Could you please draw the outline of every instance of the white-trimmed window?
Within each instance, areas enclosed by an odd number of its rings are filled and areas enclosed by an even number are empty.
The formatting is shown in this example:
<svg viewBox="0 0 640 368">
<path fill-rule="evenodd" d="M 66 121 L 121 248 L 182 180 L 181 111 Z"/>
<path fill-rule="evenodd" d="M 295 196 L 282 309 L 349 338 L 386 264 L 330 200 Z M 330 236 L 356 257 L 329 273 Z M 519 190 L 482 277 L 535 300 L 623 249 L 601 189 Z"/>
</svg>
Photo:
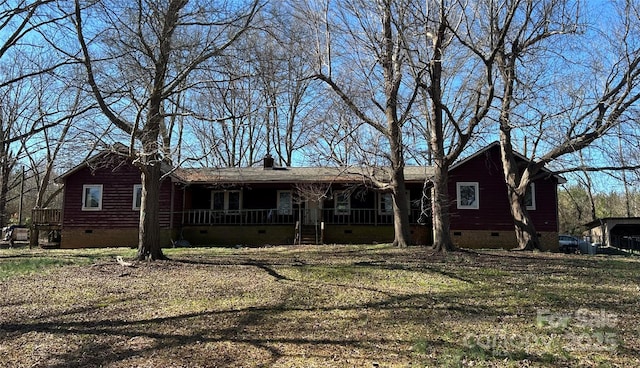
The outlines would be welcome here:
<svg viewBox="0 0 640 368">
<path fill-rule="evenodd" d="M 536 200 L 535 189 L 535 185 L 534 183 L 530 183 L 525 193 L 524 203 L 526 207 L 527 210 L 536 210 Z"/>
<path fill-rule="evenodd" d="M 386 192 L 384 193 L 380 193 L 378 197 L 379 198 L 378 211 L 380 215 L 393 215 L 393 198 L 392 193 Z M 405 191 L 407 203 L 407 208 L 411 209 L 410 204 L 411 204 L 410 199 L 410 190 Z"/>
<path fill-rule="evenodd" d="M 393 201 L 392 194 L 387 192 L 388 193 L 380 193 L 379 198 L 379 213 L 382 215 L 392 215 L 393 213 Z"/>
<path fill-rule="evenodd" d="M 457 202 L 457 209 L 479 209 L 479 187 L 478 182 L 456 182 Z"/>
<path fill-rule="evenodd" d="M 103 185 L 83 185 L 82 208 L 83 211 L 98 211 L 102 209 Z"/>
<path fill-rule="evenodd" d="M 135 210 L 139 210 L 141 206 L 142 194 L 142 185 L 140 184 L 135 184 L 133 187 L 133 194 L 132 209 Z"/>
<path fill-rule="evenodd" d="M 211 209 L 218 211 L 232 212 L 238 212 L 241 208 L 241 191 L 212 191 Z"/>
<path fill-rule="evenodd" d="M 279 215 L 291 215 L 293 212 L 293 204 L 292 191 L 277 191 L 277 211 Z"/>
<path fill-rule="evenodd" d="M 337 215 L 350 215 L 350 196 L 349 192 L 345 191 L 335 192 L 334 199 L 334 213 Z"/>
</svg>

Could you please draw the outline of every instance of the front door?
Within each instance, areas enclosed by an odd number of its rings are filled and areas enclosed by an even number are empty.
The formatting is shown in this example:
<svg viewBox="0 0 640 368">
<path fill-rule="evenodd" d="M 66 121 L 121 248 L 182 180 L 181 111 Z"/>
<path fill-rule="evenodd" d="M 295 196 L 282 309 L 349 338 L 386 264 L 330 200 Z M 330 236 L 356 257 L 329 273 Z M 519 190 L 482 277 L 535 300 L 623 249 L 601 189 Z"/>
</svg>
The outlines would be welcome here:
<svg viewBox="0 0 640 368">
<path fill-rule="evenodd" d="M 306 200 L 306 206 L 304 222 L 305 225 L 317 225 L 320 221 L 320 214 L 321 206 L 319 201 L 315 200 Z"/>
</svg>

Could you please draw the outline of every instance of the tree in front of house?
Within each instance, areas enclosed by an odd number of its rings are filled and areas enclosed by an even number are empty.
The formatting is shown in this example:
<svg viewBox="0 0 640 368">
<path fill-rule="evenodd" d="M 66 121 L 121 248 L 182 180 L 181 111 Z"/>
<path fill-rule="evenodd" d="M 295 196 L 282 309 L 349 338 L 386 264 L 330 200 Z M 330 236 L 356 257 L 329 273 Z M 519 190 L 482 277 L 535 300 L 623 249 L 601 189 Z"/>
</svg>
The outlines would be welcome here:
<svg viewBox="0 0 640 368">
<path fill-rule="evenodd" d="M 369 130 L 366 140 L 360 140 L 354 149 L 373 155 L 380 155 L 370 161 L 385 161 L 390 169 L 381 177 L 371 179 L 377 188 L 392 194 L 394 219 L 394 246 L 407 246 L 411 242 L 409 228 L 409 212 L 404 175 L 405 161 L 405 146 L 403 140 L 403 130 L 411 115 L 418 88 L 415 78 L 407 78 L 406 49 L 398 28 L 402 18 L 409 11 L 396 1 L 388 0 L 365 1 L 361 0 L 346 0 L 334 2 L 318 2 L 312 1 L 298 7 L 302 18 L 307 20 L 318 36 L 314 43 L 316 54 L 316 68 L 313 77 L 324 84 L 358 120 L 356 127 L 348 127 L 344 133 L 349 136 L 352 130 Z"/>
<path fill-rule="evenodd" d="M 405 20 L 407 27 L 402 38 L 409 44 L 411 72 L 420 82 L 420 92 L 424 95 L 419 105 L 424 127 L 419 128 L 428 146 L 429 161 L 433 168 L 432 213 L 434 249 L 440 251 L 452 250 L 453 244 L 450 235 L 449 207 L 451 202 L 448 191 L 448 172 L 451 166 L 477 137 L 486 117 L 491 112 L 495 90 L 494 63 L 497 49 L 506 37 L 506 32 L 496 33 L 491 43 L 483 44 L 475 41 L 487 37 L 487 29 L 483 27 L 477 14 L 482 11 L 481 3 L 463 4 L 434 0 L 423 2 L 406 2 L 412 16 Z"/>
<path fill-rule="evenodd" d="M 543 2 L 528 0 L 511 2 L 506 7 L 496 7 L 494 1 L 487 1 L 488 21 L 496 31 L 508 29 L 508 38 L 498 52 L 496 60 L 500 75 L 502 88 L 499 99 L 498 124 L 503 168 L 519 250 L 539 248 L 537 233 L 524 204 L 526 191 L 532 181 L 543 175 L 541 168 L 557 159 L 589 147 L 593 142 L 603 137 L 620 124 L 633 120 L 640 94 L 640 50 L 637 45 L 640 28 L 638 21 L 639 9 L 632 2 L 609 4 L 604 14 L 616 18 L 605 24 L 585 25 L 586 20 L 597 22 L 596 11 L 601 13 L 600 7 L 584 14 L 578 3 L 562 0 Z M 522 141 L 529 159 L 524 164 L 515 158 L 514 140 Z M 508 12 L 517 13 L 512 22 L 506 22 Z M 597 51 L 593 46 L 598 43 Z"/>
<path fill-rule="evenodd" d="M 179 142 L 172 142 L 170 124 L 176 116 L 187 116 L 198 113 L 190 110 L 186 102 L 189 90 L 200 87 L 206 81 L 199 78 L 202 70 L 212 67 L 211 63 L 234 45 L 249 29 L 261 5 L 259 0 L 244 2 L 231 2 L 208 0 L 145 0 L 133 2 L 120 0 L 103 0 L 88 2 L 75 0 L 73 22 L 81 52 L 81 61 L 85 68 L 87 84 L 101 111 L 111 125 L 120 130 L 129 140 L 129 157 L 141 172 L 142 189 L 138 249 L 137 259 L 165 259 L 161 249 L 159 219 L 159 189 L 163 175 L 162 166 L 171 161 L 171 147 Z"/>
</svg>

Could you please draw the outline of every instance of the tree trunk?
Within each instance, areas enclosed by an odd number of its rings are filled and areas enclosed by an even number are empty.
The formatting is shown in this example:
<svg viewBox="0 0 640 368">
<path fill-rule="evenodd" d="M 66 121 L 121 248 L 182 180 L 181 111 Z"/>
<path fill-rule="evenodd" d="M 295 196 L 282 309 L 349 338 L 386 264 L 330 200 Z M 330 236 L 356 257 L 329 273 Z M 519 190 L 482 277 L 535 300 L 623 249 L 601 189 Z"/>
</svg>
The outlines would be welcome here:
<svg viewBox="0 0 640 368">
<path fill-rule="evenodd" d="M 385 117 L 387 128 L 384 133 L 389 141 L 391 167 L 393 171 L 391 181 L 394 215 L 394 246 L 405 247 L 411 243 L 409 224 L 409 209 L 404 174 L 405 163 L 403 149 L 402 123 L 398 118 L 398 102 L 402 76 L 402 58 L 397 53 L 397 46 L 394 34 L 392 11 L 392 1 L 386 0 L 380 4 L 382 13 L 382 32 L 380 62 L 382 67 L 384 79 L 384 88 L 386 100 L 385 105 Z"/>
<path fill-rule="evenodd" d="M 406 195 L 406 188 L 404 180 L 404 174 L 403 170 L 396 170 L 393 181 L 394 185 L 394 189 L 392 197 L 393 199 L 394 223 L 394 240 L 393 245 L 399 247 L 405 247 L 411 244 L 411 239 L 408 213 L 409 213 L 408 199 Z"/>
<path fill-rule="evenodd" d="M 502 124 L 500 134 L 501 157 L 506 184 L 510 209 L 514 222 L 517 245 L 516 250 L 531 250 L 540 248 L 539 240 L 535 228 L 524 203 L 526 189 L 529 185 L 530 172 L 526 168 L 524 173 L 520 173 L 514 155 L 511 140 L 510 127 L 506 124 Z M 505 119 L 502 121 L 509 121 Z"/>
<path fill-rule="evenodd" d="M 159 200 L 161 171 L 159 161 L 154 164 L 148 164 L 141 168 L 142 188 L 142 194 L 140 212 L 139 239 L 137 258 L 139 260 L 155 260 L 168 259 L 163 254 L 160 241 Z"/>
<path fill-rule="evenodd" d="M 523 202 L 523 195 L 521 195 L 510 185 L 508 185 L 508 195 L 511 213 L 514 219 L 515 233 L 518 245 L 515 249 L 518 250 L 529 250 L 540 249 L 540 245 L 536 230 Z"/>
<path fill-rule="evenodd" d="M 9 183 L 11 171 L 13 167 L 12 162 L 11 164 L 12 159 L 10 156 L 8 148 L 8 144 L 4 142 L 0 142 L 0 227 L 3 227 L 7 225 L 9 221 L 6 211 L 7 211 L 7 202 L 9 190 Z M 8 135 L 3 132 L 4 137 Z"/>
<path fill-rule="evenodd" d="M 5 227 L 8 223 L 10 218 L 7 213 L 7 201 L 9 189 L 9 181 L 10 169 L 7 165 L 9 165 L 3 159 L 2 165 L 0 183 L 0 227 Z"/>
<path fill-rule="evenodd" d="M 435 169 L 433 183 L 434 183 L 432 204 L 433 203 L 432 219 L 433 223 L 433 249 L 437 251 L 442 252 L 453 250 L 454 248 L 450 233 L 449 201 L 448 188 L 448 171 L 440 165 L 435 164 Z"/>
<path fill-rule="evenodd" d="M 448 192 L 448 171 L 450 162 L 447 158 L 445 152 L 445 123 L 443 119 L 444 113 L 442 90 L 442 77 L 443 69 L 442 62 L 444 49 L 443 43 L 445 39 L 447 28 L 444 9 L 441 5 L 439 12 L 440 19 L 438 24 L 436 36 L 432 38 L 434 54 L 431 61 L 430 81 L 428 91 L 432 104 L 430 111 L 429 128 L 429 147 L 434 159 L 434 178 L 432 220 L 433 218 L 433 249 L 440 252 L 450 251 L 454 249 L 450 234 L 449 197 Z M 460 139 L 460 145 L 465 144 Z"/>
</svg>

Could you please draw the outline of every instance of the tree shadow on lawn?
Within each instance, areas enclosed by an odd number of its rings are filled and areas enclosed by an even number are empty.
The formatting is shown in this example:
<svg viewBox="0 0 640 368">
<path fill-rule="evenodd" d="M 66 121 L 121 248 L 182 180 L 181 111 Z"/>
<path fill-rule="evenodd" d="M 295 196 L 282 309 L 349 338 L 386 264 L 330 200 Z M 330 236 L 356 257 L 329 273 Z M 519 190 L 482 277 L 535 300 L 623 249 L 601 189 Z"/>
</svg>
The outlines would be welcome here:
<svg viewBox="0 0 640 368">
<path fill-rule="evenodd" d="M 366 261 L 360 261 L 353 264 L 354 266 L 365 267 L 373 267 L 387 270 L 416 271 L 426 273 L 431 273 L 438 274 L 447 278 L 470 284 L 474 284 L 478 282 L 471 278 L 462 276 L 457 273 L 448 271 L 438 266 L 426 263 L 425 264 L 409 266 L 401 263 L 389 263 L 385 261 L 372 262 Z"/>
<path fill-rule="evenodd" d="M 9 323 L 0 325 L 0 331 L 5 339 L 16 339 L 18 335 L 35 333 L 67 336 L 71 342 L 78 336 L 91 336 L 84 344 L 80 344 L 66 352 L 52 352 L 43 365 L 53 368 L 103 366 L 132 359 L 160 357 L 159 364 L 175 364 L 176 357 L 188 366 L 260 365 L 268 366 L 287 354 L 277 346 L 291 345 L 301 350 L 305 356 L 314 355 L 313 350 L 318 349 L 318 357 L 327 357 L 321 352 L 338 348 L 365 351 L 375 345 L 376 351 L 384 356 L 385 346 L 391 347 L 399 341 L 385 337 L 381 334 L 365 338 L 347 338 L 343 336 L 325 337 L 313 337 L 313 331 L 301 331 L 301 337 L 288 337 L 278 331 L 279 327 L 272 323 L 282 314 L 292 312 L 322 312 L 339 310 L 352 311 L 371 309 L 392 308 L 403 300 L 409 300 L 409 296 L 381 302 L 339 307 L 319 307 L 315 308 L 293 307 L 281 304 L 270 307 L 251 307 L 238 310 L 211 311 L 131 321 L 123 319 L 114 319 L 68 322 L 52 321 L 46 322 Z M 198 347 L 229 342 L 237 346 L 228 354 L 218 351 L 214 354 L 199 351 Z M 140 349 L 128 348 L 126 343 L 141 337 L 153 342 Z M 217 328 L 206 323 L 220 318 L 226 320 L 233 319 L 237 320 L 227 328 Z M 201 325 L 190 332 L 174 332 L 185 330 L 182 326 L 200 318 Z M 260 358 L 259 362 L 245 361 L 242 352 L 248 349 Z M 296 326 L 311 325 L 315 319 L 306 322 L 303 317 Z M 255 332 L 275 332 L 270 336 L 256 336 Z M 190 353 L 181 355 L 178 351 L 185 348 L 193 348 Z M 445 345 L 444 341 L 438 340 L 431 343 Z M 311 345 L 311 352 L 303 351 Z"/>
<path fill-rule="evenodd" d="M 150 361 L 158 365 L 217 366 L 268 366 L 284 358 L 315 356 L 319 359 L 326 359 L 335 351 L 359 351 L 370 354 L 372 358 L 397 354 L 396 347 L 416 345 L 415 336 L 399 340 L 388 335 L 387 328 L 397 328 L 398 323 L 425 325 L 423 331 L 438 326 L 438 319 L 446 315 L 450 321 L 463 320 L 460 326 L 474 326 L 474 320 L 491 323 L 506 315 L 501 307 L 481 298 L 484 291 L 477 283 L 477 277 L 465 275 L 467 271 L 477 269 L 478 265 L 462 260 L 457 271 L 449 269 L 443 261 L 422 265 L 416 262 L 409 264 L 354 259 L 353 264 L 331 265 L 337 267 L 374 268 L 421 271 L 426 278 L 431 273 L 471 284 L 471 289 L 447 292 L 395 294 L 379 288 L 322 281 L 322 285 L 348 290 L 362 290 L 376 293 L 378 300 L 339 304 L 319 304 L 303 299 L 308 295 L 297 295 L 291 300 L 284 299 L 272 305 L 178 314 L 174 316 L 129 320 L 121 318 L 99 320 L 97 314 L 91 314 L 89 320 L 83 320 L 82 314 L 93 310 L 94 306 L 84 306 L 68 311 L 60 312 L 59 318 L 51 312 L 32 322 L 19 322 L 0 324 L 0 333 L 12 339 L 33 333 L 61 336 L 73 343 L 80 337 L 85 336 L 77 345 L 60 350 L 53 349 L 41 366 L 64 367 L 104 366 L 129 361 L 134 365 Z M 255 267 L 275 279 L 279 285 L 290 293 L 302 292 L 306 284 L 278 271 L 279 266 L 294 267 L 305 266 L 307 262 L 296 260 L 270 262 L 264 259 L 242 258 L 229 261 L 183 260 L 170 261 L 188 264 L 211 265 L 239 265 Z M 419 338 L 426 354 L 433 351 L 450 352 L 453 360 L 468 356 L 483 360 L 495 359 L 491 349 L 475 346 L 462 338 L 445 338 L 434 336 Z M 370 326 L 378 333 L 348 337 L 328 327 L 314 327 L 317 322 L 333 318 L 341 312 L 347 312 L 346 324 L 353 324 L 352 315 L 359 315 L 371 319 Z M 517 265 L 500 266 L 499 257 L 487 256 L 484 264 L 518 274 L 529 274 L 533 269 L 525 267 L 530 261 L 517 257 Z M 546 363 L 552 358 L 544 354 L 538 355 L 515 350 L 506 359 Z M 558 292 L 558 298 L 550 306 L 560 306 L 564 301 L 565 290 L 550 288 L 549 293 Z M 535 324 L 535 310 L 525 317 L 525 324 Z M 60 321 L 70 313 L 78 314 L 78 321 Z M 570 261 L 557 261 L 564 267 L 574 263 Z M 549 264 L 536 266 L 533 270 L 544 270 Z M 601 300 L 595 303 L 586 307 L 599 307 Z M 411 352 L 401 358 L 412 360 Z M 509 289 L 512 285 L 494 286 Z M 136 341 L 147 341 L 137 346 Z M 586 288 L 580 292 L 590 293 Z M 486 278 L 493 279 L 490 273 Z"/>
<path fill-rule="evenodd" d="M 617 290 L 608 289 L 606 285 L 598 285 L 598 280 L 581 278 L 591 269 L 611 260 L 569 256 L 554 254 L 541 254 L 513 252 L 485 252 L 465 251 L 446 258 L 437 257 L 433 260 L 418 260 L 414 258 L 407 262 L 397 262 L 402 259 L 396 254 L 389 260 L 376 258 L 372 260 L 369 253 L 364 254 L 364 260 L 355 259 L 352 263 L 327 265 L 337 269 L 373 269 L 393 271 L 409 271 L 420 272 L 427 278 L 434 274 L 469 285 L 468 289 L 464 292 L 439 293 L 429 294 L 427 302 L 433 304 L 444 303 L 452 309 L 462 312 L 480 313 L 495 317 L 504 316 L 505 312 L 497 308 L 489 310 L 471 305 L 465 306 L 463 301 L 471 297 L 480 299 L 489 291 L 504 290 L 505 296 L 511 293 L 530 293 L 531 299 L 526 301 L 526 296 L 520 296 L 534 317 L 539 310 L 553 308 L 558 312 L 567 311 L 575 312 L 580 309 L 599 310 L 620 313 L 624 311 L 624 301 L 632 303 L 638 295 L 629 295 L 621 300 Z M 279 281 L 304 282 L 299 280 L 294 280 L 276 270 L 276 267 L 300 267 L 318 265 L 313 259 L 302 259 L 298 257 L 288 260 L 244 257 L 239 260 L 228 259 L 211 262 L 204 260 L 175 260 L 187 264 L 222 265 L 236 265 L 256 267 Z M 386 290 L 362 285 L 322 281 L 324 285 L 375 292 L 394 300 L 399 300 Z M 573 284 L 570 280 L 554 285 L 548 277 L 561 276 L 583 282 Z M 539 287 L 539 283 L 544 283 L 545 287 Z M 496 270 L 495 274 L 487 271 Z"/>
<path fill-rule="evenodd" d="M 233 311 L 195 313 L 136 321 L 114 320 L 81 322 L 17 324 L 1 326 L 0 331 L 27 333 L 32 332 L 68 336 L 70 341 L 74 342 L 73 336 L 89 336 L 85 343 L 76 345 L 65 352 L 52 351 L 47 360 L 41 361 L 42 365 L 53 368 L 78 367 L 100 367 L 119 363 L 137 365 L 150 363 L 157 366 L 269 366 L 284 358 L 315 358 L 321 361 L 336 355 L 336 349 L 377 354 L 360 361 L 368 366 L 383 357 L 399 353 L 394 348 L 400 343 L 408 346 L 413 345 L 417 354 L 428 354 L 432 351 L 438 351 L 441 355 L 435 357 L 435 362 L 447 364 L 468 359 L 486 361 L 495 360 L 504 362 L 526 360 L 530 362 L 548 363 L 550 358 L 546 353 L 534 354 L 520 350 L 502 352 L 493 350 L 493 346 L 479 345 L 470 340 L 460 339 L 454 342 L 435 335 L 428 338 L 423 337 L 416 341 L 399 341 L 394 338 L 386 338 L 379 334 L 374 337 L 346 338 L 342 336 L 326 337 L 308 337 L 260 336 L 250 335 L 244 332 L 289 309 L 282 305 L 272 308 L 246 308 L 232 327 L 201 329 L 192 333 L 158 332 L 172 329 L 167 324 L 215 315 L 239 312 Z M 211 350 L 205 346 L 221 347 L 231 343 L 233 348 Z M 142 346 L 134 347 L 136 341 L 147 341 Z M 405 356 L 400 360 L 412 359 Z"/>
<path fill-rule="evenodd" d="M 291 351 L 301 351 L 303 355 L 316 355 L 324 360 L 333 349 L 368 351 L 383 356 L 396 353 L 392 347 L 398 345 L 411 346 L 414 342 L 410 340 L 402 341 L 387 337 L 385 329 L 398 323 L 425 324 L 432 310 L 446 309 L 447 313 L 455 313 L 473 318 L 496 313 L 460 302 L 437 305 L 431 293 L 417 293 L 398 295 L 379 289 L 327 282 L 322 282 L 323 286 L 354 290 L 358 289 L 378 293 L 383 299 L 337 305 L 307 304 L 297 302 L 299 297 L 270 306 L 250 307 L 217 311 L 208 311 L 137 320 L 116 319 L 98 319 L 95 313 L 89 315 L 89 320 L 82 314 L 94 312 L 95 306 L 81 306 L 55 314 L 46 312 L 33 322 L 7 323 L 0 325 L 0 332 L 8 334 L 11 339 L 32 333 L 63 336 L 74 342 L 79 336 L 90 336 L 66 351 L 52 350 L 43 365 L 54 367 L 71 367 L 102 366 L 130 360 L 147 359 L 165 355 L 165 363 L 174 364 L 176 358 L 197 360 L 183 363 L 192 366 L 250 365 L 256 362 L 244 360 L 243 350 L 248 349 L 258 356 L 261 366 L 272 364 L 284 356 L 291 356 Z M 312 327 L 315 322 L 326 318 L 337 311 L 378 316 L 374 324 L 381 329 L 377 334 L 348 338 L 329 330 L 316 335 Z M 292 279 L 278 272 L 271 264 L 250 260 L 241 264 L 255 267 L 282 283 L 283 287 L 292 288 L 289 293 L 295 293 L 305 288 L 305 282 Z M 290 322 L 290 329 L 300 329 L 298 336 L 287 335 L 275 321 L 291 313 L 296 314 L 295 321 Z M 467 349 L 436 337 L 429 345 L 444 349 Z M 151 342 L 144 347 L 131 349 L 129 342 L 142 338 Z M 215 354 L 201 351 L 206 344 L 213 344 L 217 349 Z M 232 344 L 230 352 L 219 351 L 219 345 Z M 234 321 L 231 326 L 222 328 L 217 321 Z M 70 315 L 77 315 L 77 321 L 66 321 Z M 453 293 L 445 298 L 457 299 Z M 181 350 L 193 350 L 185 355 Z M 386 311 L 382 318 L 378 314 L 382 311 Z"/>
<path fill-rule="evenodd" d="M 242 352 L 238 351 L 234 354 L 227 354 L 223 351 L 217 351 L 213 354 L 200 352 L 198 348 L 210 343 L 228 342 L 238 344 L 249 345 L 256 349 L 263 350 L 272 362 L 281 356 L 279 351 L 268 344 L 269 340 L 244 338 L 241 333 L 244 329 L 259 322 L 264 310 L 245 310 L 233 327 L 219 329 L 213 328 L 202 329 L 187 333 L 167 332 L 175 322 L 179 324 L 192 320 L 231 312 L 212 312 L 192 313 L 169 317 L 156 318 L 129 322 L 121 320 L 99 321 L 88 323 L 73 323 L 54 326 L 40 325 L 33 326 L 41 332 L 57 333 L 61 329 L 73 334 L 87 334 L 99 337 L 109 336 L 113 339 L 103 342 L 91 342 L 66 353 L 57 355 L 54 359 L 58 364 L 47 366 L 56 368 L 71 367 L 103 366 L 113 363 L 134 359 L 133 364 L 137 365 L 141 362 L 135 362 L 135 358 L 141 358 L 145 361 L 159 356 L 158 366 L 181 364 L 188 366 L 223 366 L 236 362 L 242 362 Z M 128 343 L 138 339 L 148 342 L 137 348 L 120 344 L 113 344 L 112 340 L 122 340 L 123 337 Z M 191 348 L 181 354 L 182 348 Z"/>
</svg>

